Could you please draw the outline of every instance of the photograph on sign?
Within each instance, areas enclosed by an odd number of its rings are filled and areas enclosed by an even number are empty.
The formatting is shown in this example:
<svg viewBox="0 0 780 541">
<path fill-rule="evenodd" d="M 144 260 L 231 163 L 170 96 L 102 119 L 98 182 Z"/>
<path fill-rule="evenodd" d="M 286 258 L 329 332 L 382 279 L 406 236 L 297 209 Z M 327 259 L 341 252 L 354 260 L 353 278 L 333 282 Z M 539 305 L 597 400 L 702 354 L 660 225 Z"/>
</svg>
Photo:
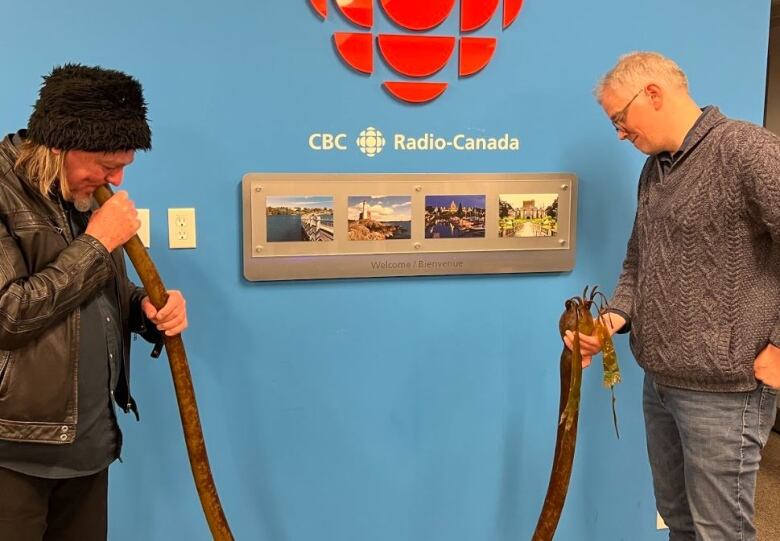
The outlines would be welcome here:
<svg viewBox="0 0 780 541">
<path fill-rule="evenodd" d="M 334 240 L 333 219 L 333 196 L 269 196 L 266 203 L 267 229 L 267 242 L 330 241 Z"/>
<path fill-rule="evenodd" d="M 411 212 L 411 196 L 399 196 L 374 195 L 370 196 L 348 196 L 348 240 L 353 241 L 362 241 L 407 240 L 411 238 L 412 217 Z"/>
<path fill-rule="evenodd" d="M 485 237 L 485 195 L 430 195 L 425 197 L 425 239 L 452 238 L 478 238 Z"/>
<path fill-rule="evenodd" d="M 499 237 L 549 237 L 556 236 L 558 227 L 558 194 L 500 194 L 499 199 Z"/>
</svg>

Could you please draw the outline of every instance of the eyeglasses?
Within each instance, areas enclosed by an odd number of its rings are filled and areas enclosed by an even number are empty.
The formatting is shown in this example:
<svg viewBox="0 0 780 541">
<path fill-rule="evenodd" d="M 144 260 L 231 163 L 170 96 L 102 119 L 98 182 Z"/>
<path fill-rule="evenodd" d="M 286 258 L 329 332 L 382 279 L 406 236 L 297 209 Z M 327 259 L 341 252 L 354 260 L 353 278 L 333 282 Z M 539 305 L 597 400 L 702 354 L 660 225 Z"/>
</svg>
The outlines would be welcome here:
<svg viewBox="0 0 780 541">
<path fill-rule="evenodd" d="M 631 105 L 635 100 L 644 90 L 644 88 L 638 91 L 631 99 L 626 105 L 625 107 L 611 117 L 610 119 L 617 132 L 618 131 L 625 131 L 624 123 L 628 110 Z"/>
</svg>

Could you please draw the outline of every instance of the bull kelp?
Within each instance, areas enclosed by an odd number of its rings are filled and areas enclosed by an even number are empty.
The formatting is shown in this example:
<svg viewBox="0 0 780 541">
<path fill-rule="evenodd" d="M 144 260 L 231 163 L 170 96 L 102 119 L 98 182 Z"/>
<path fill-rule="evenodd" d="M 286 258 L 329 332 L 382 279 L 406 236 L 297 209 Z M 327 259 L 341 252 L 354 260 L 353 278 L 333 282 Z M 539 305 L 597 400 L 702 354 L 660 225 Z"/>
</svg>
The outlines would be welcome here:
<svg viewBox="0 0 780 541">
<path fill-rule="evenodd" d="M 565 500 L 571 475 L 576 443 L 582 376 L 582 354 L 580 344 L 580 335 L 596 335 L 601 342 L 604 374 L 602 383 L 612 391 L 613 420 L 616 432 L 619 437 L 615 407 L 614 385 L 620 382 L 621 378 L 615 350 L 607 325 L 606 316 L 608 304 L 603 294 L 594 286 L 589 295 L 587 286 L 581 297 L 570 298 L 565 303 L 565 309 L 559 320 L 559 330 L 562 340 L 569 330 L 573 333 L 572 348 L 570 349 L 564 344 L 560 359 L 560 390 L 559 413 L 556 442 L 550 479 L 546 495 L 533 537 L 533 541 L 550 541 L 553 537 L 559 521 Z M 595 318 L 591 313 L 597 297 L 602 301 Z"/>
</svg>

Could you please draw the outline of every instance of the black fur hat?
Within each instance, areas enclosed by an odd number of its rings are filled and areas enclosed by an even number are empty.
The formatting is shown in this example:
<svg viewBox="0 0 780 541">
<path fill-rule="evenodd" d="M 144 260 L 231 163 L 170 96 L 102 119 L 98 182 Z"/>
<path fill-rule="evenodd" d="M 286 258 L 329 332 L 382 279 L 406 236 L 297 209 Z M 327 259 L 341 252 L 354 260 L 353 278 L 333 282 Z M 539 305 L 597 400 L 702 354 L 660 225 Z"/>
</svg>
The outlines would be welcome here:
<svg viewBox="0 0 780 541">
<path fill-rule="evenodd" d="M 95 152 L 112 152 L 130 150 L 151 150 L 151 133 L 146 117 L 147 109 L 139 82 L 130 76 L 120 71 L 74 64 L 67 64 L 61 67 L 55 67 L 50 75 L 46 76 L 28 124 L 27 137 L 32 141 L 48 147 L 63 150 L 79 150 Z"/>
</svg>

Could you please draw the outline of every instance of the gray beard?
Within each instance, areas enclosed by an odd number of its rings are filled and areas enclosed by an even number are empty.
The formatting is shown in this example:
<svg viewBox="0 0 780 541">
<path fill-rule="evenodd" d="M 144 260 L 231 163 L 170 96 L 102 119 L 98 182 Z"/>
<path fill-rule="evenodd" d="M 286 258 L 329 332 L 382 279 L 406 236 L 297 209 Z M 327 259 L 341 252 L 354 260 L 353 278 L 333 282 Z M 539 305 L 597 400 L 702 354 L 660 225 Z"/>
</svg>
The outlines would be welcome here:
<svg viewBox="0 0 780 541">
<path fill-rule="evenodd" d="M 73 200 L 73 204 L 76 209 L 80 212 L 88 212 L 92 207 L 92 198 L 79 198 Z"/>
</svg>

